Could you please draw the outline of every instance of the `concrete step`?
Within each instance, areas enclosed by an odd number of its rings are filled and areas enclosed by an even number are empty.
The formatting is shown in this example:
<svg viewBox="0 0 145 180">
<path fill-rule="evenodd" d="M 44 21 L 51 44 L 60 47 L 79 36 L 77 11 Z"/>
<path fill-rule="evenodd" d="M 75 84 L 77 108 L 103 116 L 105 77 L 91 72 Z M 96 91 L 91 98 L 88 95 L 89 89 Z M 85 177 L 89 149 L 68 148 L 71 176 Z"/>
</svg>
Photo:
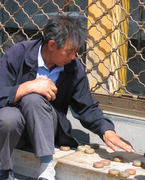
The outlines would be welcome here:
<svg viewBox="0 0 145 180">
<path fill-rule="evenodd" d="M 95 150 L 95 154 L 87 154 L 83 152 L 75 151 L 77 150 L 72 149 L 68 151 L 62 151 L 58 148 L 55 148 L 54 163 L 55 168 L 56 172 L 56 180 L 107 180 L 111 180 L 126 179 L 131 180 L 135 179 L 140 180 L 144 180 L 145 178 L 145 170 L 141 167 L 137 167 L 133 166 L 132 161 L 137 160 L 145 161 L 145 157 L 143 155 L 134 153 L 127 153 L 122 150 L 117 151 L 119 152 L 114 152 L 109 148 L 105 146 L 100 146 L 100 148 Z M 35 158 L 34 154 L 33 153 L 15 149 L 12 155 L 12 157 L 14 168 L 14 172 L 18 175 L 24 176 L 28 179 L 37 179 L 38 175 L 39 163 L 39 158 Z M 108 170 L 113 168 L 118 169 L 122 171 L 129 168 L 137 170 L 136 171 L 136 175 L 132 175 L 127 178 L 121 178 L 117 176 L 112 176 L 108 175 Z M 103 159 L 107 159 L 111 161 L 111 164 L 102 168 L 95 168 L 93 167 L 93 163 Z M 124 160 L 123 162 L 117 162 L 113 161 L 113 156 L 121 156 L 125 159 Z"/>
</svg>

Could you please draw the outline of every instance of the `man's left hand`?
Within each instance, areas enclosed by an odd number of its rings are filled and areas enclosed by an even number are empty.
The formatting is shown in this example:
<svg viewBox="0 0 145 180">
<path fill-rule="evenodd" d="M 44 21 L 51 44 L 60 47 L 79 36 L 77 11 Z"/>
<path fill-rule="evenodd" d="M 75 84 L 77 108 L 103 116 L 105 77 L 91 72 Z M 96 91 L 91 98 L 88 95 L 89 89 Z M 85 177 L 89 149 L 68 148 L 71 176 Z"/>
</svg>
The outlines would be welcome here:
<svg viewBox="0 0 145 180">
<path fill-rule="evenodd" d="M 112 150 L 117 151 L 118 151 L 118 150 L 117 146 L 118 147 L 125 150 L 125 151 L 134 153 L 135 151 L 132 147 L 130 143 L 125 140 L 117 135 L 114 131 L 110 130 L 107 130 L 104 134 L 104 140 L 107 146 L 111 148 Z"/>
</svg>

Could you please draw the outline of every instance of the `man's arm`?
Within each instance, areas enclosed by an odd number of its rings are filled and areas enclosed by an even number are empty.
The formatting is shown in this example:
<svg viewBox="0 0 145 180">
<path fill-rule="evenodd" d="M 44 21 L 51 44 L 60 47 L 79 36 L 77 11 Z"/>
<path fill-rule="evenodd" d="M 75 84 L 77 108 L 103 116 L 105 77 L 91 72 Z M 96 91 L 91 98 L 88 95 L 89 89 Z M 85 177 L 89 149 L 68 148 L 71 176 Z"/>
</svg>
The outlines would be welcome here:
<svg viewBox="0 0 145 180">
<path fill-rule="evenodd" d="M 19 86 L 17 90 L 16 95 L 12 103 L 14 103 L 18 101 L 24 96 L 31 93 L 36 93 L 40 94 L 44 96 L 49 100 L 47 101 L 53 100 L 51 101 L 55 100 L 57 91 L 57 86 L 56 88 L 55 84 L 51 81 L 52 80 L 46 77 L 40 77 L 31 81 L 28 81 L 20 85 Z"/>
<path fill-rule="evenodd" d="M 118 151 L 117 147 L 123 149 L 128 152 L 135 152 L 131 145 L 126 141 L 119 137 L 115 132 L 115 130 L 114 123 L 109 119 L 103 115 L 103 111 L 97 106 L 99 106 L 99 102 L 97 99 L 93 98 L 91 94 L 87 77 L 80 65 L 79 70 L 77 74 L 77 79 L 79 79 L 80 80 L 75 87 L 74 93 L 72 97 L 70 106 L 73 116 L 77 119 L 79 119 L 82 125 L 94 133 L 99 135 L 100 137 L 106 144 L 108 146 L 115 151 Z"/>
</svg>

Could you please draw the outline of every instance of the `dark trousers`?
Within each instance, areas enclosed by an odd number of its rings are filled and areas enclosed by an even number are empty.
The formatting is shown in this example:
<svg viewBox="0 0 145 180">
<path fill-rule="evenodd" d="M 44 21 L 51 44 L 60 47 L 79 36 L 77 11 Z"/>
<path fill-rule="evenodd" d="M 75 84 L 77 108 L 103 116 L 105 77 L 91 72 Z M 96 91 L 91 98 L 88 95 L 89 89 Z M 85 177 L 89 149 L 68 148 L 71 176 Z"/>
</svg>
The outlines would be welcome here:
<svg viewBox="0 0 145 180">
<path fill-rule="evenodd" d="M 28 136 L 33 147 L 34 152 L 36 157 L 39 157 L 49 155 L 53 155 L 54 153 L 54 141 L 57 129 L 57 117 L 56 113 L 51 105 L 48 100 L 44 97 L 40 95 L 36 94 L 33 93 L 25 96 L 22 98 L 19 109 L 14 107 L 5 107 L 0 109 L 0 169 L 2 169 L 6 170 L 11 168 L 11 155 L 13 150 L 16 146 L 17 145 L 24 130 L 25 129 L 27 130 Z"/>
</svg>

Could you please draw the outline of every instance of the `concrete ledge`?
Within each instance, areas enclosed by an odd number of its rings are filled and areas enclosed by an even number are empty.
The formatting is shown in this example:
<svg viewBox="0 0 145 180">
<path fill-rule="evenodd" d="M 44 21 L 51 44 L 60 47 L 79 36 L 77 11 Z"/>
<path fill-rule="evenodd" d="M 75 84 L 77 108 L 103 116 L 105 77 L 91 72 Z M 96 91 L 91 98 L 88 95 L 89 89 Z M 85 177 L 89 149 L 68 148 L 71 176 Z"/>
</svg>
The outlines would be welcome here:
<svg viewBox="0 0 145 180">
<path fill-rule="evenodd" d="M 56 180 L 97 180 L 95 179 L 102 180 L 111 180 L 126 179 L 131 180 L 135 179 L 140 180 L 144 180 L 145 178 L 145 170 L 140 167 L 134 167 L 132 164 L 133 160 L 140 160 L 145 161 L 145 157 L 143 155 L 137 154 L 130 154 L 123 151 L 115 152 L 113 152 L 110 148 L 103 146 L 102 146 L 98 149 L 96 149 L 94 154 L 87 154 L 83 152 L 79 152 L 74 150 L 66 151 L 62 151 L 56 147 L 55 152 L 56 152 L 54 156 L 54 164 L 56 172 Z M 12 158 L 14 165 L 14 172 L 21 175 L 36 179 L 38 176 L 39 158 L 35 158 L 34 154 L 29 152 L 18 150 L 14 150 L 12 157 Z M 109 176 L 108 174 L 108 170 L 114 168 L 118 169 L 122 171 L 126 169 L 131 168 L 135 169 L 137 173 L 127 178 L 121 178 L 117 176 Z M 107 159 L 111 161 L 111 165 L 110 166 L 106 166 L 103 168 L 94 168 L 93 165 L 94 162 L 101 160 L 102 159 Z M 123 156 L 124 160 L 122 163 L 120 163 L 112 161 L 114 155 L 116 155 Z"/>
</svg>

